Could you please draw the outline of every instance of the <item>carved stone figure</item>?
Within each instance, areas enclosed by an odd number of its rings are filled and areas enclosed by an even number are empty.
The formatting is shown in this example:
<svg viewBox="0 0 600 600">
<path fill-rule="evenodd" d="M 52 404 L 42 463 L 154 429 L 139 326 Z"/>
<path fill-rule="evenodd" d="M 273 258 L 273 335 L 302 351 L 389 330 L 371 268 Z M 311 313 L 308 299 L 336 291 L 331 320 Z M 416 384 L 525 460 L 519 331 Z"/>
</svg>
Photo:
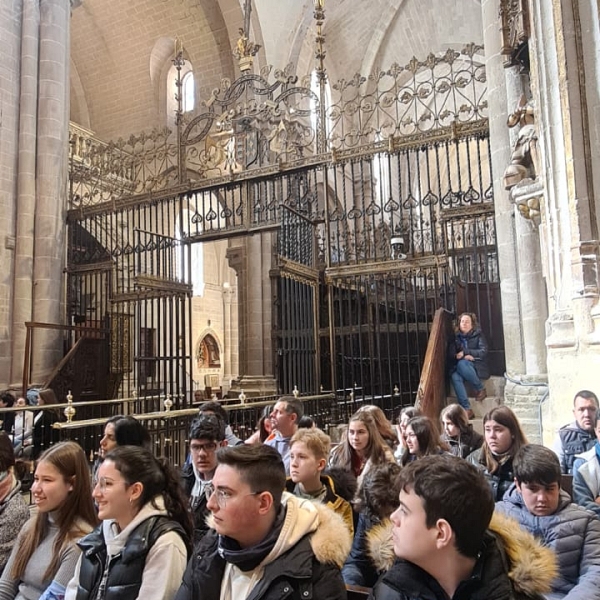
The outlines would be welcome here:
<svg viewBox="0 0 600 600">
<path fill-rule="evenodd" d="M 510 128 L 520 125 L 520 129 L 511 157 L 511 163 L 506 169 L 503 177 L 504 187 L 508 190 L 525 180 L 534 180 L 540 172 L 540 164 L 537 144 L 538 140 L 534 122 L 534 110 L 532 104 L 522 95 L 516 109 L 509 117 L 507 123 Z"/>
</svg>

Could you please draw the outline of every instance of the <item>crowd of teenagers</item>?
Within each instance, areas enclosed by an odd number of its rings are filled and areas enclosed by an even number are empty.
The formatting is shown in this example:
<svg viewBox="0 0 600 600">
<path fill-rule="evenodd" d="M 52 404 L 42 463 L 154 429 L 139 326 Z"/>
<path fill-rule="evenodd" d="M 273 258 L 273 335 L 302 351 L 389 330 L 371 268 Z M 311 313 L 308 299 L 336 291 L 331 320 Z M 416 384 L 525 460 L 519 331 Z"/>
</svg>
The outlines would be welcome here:
<svg viewBox="0 0 600 600">
<path fill-rule="evenodd" d="M 15 438 L 0 432 L 0 600 L 200 600 L 342 599 L 358 585 L 377 600 L 549 599 L 600 600 L 600 416 L 596 395 L 584 389 L 574 397 L 574 421 L 559 430 L 555 450 L 528 443 L 516 416 L 507 406 L 496 406 L 483 417 L 483 436 L 475 432 L 461 404 L 447 405 L 436 422 L 412 407 L 403 408 L 392 423 L 377 406 L 362 406 L 350 419 L 337 446 L 304 412 L 301 400 L 286 395 L 263 413 L 255 435 L 243 442 L 228 425 L 226 410 L 217 402 L 204 402 L 189 428 L 189 456 L 181 470 L 153 454 L 150 434 L 136 418 L 119 416 L 106 420 L 96 463 L 91 468 L 81 447 L 73 441 L 55 443 L 38 456 L 31 493 L 35 506 L 33 517 L 24 501 L 15 460 Z M 574 502 L 560 486 L 565 476 L 573 477 Z"/>
</svg>

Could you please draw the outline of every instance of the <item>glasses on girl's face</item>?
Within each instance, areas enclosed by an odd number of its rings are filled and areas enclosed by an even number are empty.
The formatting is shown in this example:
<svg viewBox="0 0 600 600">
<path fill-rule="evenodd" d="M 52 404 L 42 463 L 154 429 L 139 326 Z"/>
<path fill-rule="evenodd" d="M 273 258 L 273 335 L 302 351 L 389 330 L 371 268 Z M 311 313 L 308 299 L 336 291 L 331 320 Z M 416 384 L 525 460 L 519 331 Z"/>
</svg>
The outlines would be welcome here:
<svg viewBox="0 0 600 600">
<path fill-rule="evenodd" d="M 117 481 L 104 477 L 98 477 L 94 482 L 94 487 L 98 487 L 102 493 L 103 493 L 112 488 L 116 484 L 121 482 L 121 480 Z M 129 485 L 124 481 L 122 482 L 125 483 L 125 488 Z"/>
<path fill-rule="evenodd" d="M 219 488 L 215 488 L 212 483 L 208 484 L 204 487 L 204 492 L 208 501 L 214 493 L 215 495 L 218 506 L 222 509 L 226 508 L 227 501 L 233 498 L 234 494 L 227 490 Z M 243 497 L 257 495 L 262 492 L 254 492 L 245 494 L 238 497 Z"/>
</svg>

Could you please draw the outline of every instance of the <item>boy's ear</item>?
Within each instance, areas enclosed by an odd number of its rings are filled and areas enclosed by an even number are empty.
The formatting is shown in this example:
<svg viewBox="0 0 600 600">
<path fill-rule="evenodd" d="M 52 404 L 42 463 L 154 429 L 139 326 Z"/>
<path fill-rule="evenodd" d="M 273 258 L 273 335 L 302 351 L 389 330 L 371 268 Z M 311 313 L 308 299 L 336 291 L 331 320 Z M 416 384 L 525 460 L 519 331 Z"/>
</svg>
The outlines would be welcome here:
<svg viewBox="0 0 600 600">
<path fill-rule="evenodd" d="M 317 464 L 317 470 L 321 473 L 325 468 L 327 464 L 327 462 L 325 458 L 323 458 L 319 460 Z"/>
</svg>

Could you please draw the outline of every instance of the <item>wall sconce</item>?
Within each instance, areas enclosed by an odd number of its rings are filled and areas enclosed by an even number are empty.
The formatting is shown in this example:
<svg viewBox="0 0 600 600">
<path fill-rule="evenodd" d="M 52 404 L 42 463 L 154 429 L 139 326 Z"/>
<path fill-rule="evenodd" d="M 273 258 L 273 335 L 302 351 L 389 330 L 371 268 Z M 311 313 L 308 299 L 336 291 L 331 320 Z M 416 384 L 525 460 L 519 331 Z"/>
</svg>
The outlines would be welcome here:
<svg viewBox="0 0 600 600">
<path fill-rule="evenodd" d="M 391 252 L 391 256 L 392 260 L 407 260 L 407 255 L 405 252 L 405 240 L 403 235 L 395 234 L 390 238 Z"/>
</svg>

